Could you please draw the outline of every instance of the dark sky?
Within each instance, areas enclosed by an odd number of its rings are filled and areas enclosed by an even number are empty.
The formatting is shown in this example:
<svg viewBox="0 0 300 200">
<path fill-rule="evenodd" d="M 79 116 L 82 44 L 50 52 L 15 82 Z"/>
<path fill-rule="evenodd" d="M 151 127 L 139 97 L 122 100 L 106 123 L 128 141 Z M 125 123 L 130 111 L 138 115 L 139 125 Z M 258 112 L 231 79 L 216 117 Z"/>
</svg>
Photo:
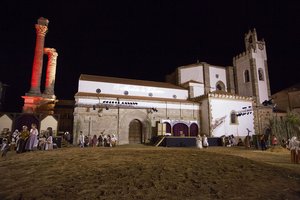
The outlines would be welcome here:
<svg viewBox="0 0 300 200">
<path fill-rule="evenodd" d="M 34 26 L 38 18 L 42 16 L 49 19 L 49 31 L 46 37 L 45 47 L 56 48 L 59 54 L 57 66 L 55 92 L 58 99 L 73 99 L 77 89 L 79 75 L 83 73 L 87 74 L 159 81 L 164 81 L 165 75 L 174 71 L 176 67 L 201 61 L 222 66 L 232 65 L 232 57 L 244 50 L 244 35 L 249 29 L 256 28 L 259 39 L 263 38 L 266 40 L 271 89 L 273 93 L 299 82 L 300 54 L 300 1 L 257 0 L 221 1 L 210 0 L 204 1 L 162 1 L 145 1 L 141 0 L 133 1 L 102 1 L 98 0 L 92 1 L 25 1 L 1 0 L 0 10 L 0 81 L 8 84 L 5 111 L 19 111 L 23 103 L 21 97 L 30 89 L 31 72 L 34 54 L 35 40 L 36 35 Z M 44 62 L 47 60 L 45 55 Z"/>
</svg>

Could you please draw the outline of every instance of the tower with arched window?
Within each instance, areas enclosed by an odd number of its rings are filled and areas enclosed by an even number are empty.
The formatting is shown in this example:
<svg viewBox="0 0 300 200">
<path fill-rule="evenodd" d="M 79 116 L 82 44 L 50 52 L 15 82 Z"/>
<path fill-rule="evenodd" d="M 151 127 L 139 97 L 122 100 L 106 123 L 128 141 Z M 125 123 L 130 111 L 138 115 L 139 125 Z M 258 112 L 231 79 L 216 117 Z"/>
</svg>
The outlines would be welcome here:
<svg viewBox="0 0 300 200">
<path fill-rule="evenodd" d="M 265 42 L 263 39 L 258 41 L 257 37 L 256 30 L 254 29 L 245 34 L 245 45 L 246 51 L 233 58 L 233 62 L 234 68 L 236 74 L 235 79 L 236 77 L 236 89 L 238 94 L 245 96 L 250 96 L 259 104 L 266 100 L 269 100 L 271 95 L 270 92 L 270 86 L 269 81 L 267 61 L 266 48 Z"/>
</svg>

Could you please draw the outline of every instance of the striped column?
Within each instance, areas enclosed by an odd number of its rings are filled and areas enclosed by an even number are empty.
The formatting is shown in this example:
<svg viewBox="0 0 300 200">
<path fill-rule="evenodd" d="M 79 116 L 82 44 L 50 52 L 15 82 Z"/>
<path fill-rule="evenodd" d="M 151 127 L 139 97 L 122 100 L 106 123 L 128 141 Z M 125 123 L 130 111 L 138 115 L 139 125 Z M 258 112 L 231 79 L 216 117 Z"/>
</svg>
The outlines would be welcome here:
<svg viewBox="0 0 300 200">
<path fill-rule="evenodd" d="M 47 95 L 54 95 L 54 90 L 55 78 L 56 70 L 57 58 L 58 54 L 54 48 L 45 48 L 44 51 L 44 53 L 48 55 L 48 61 L 46 73 L 45 88 L 44 94 Z"/>
<path fill-rule="evenodd" d="M 48 23 L 49 23 L 48 19 L 42 18 L 42 17 L 38 19 L 38 23 L 35 25 L 36 31 L 36 42 L 34 58 L 32 70 L 31 86 L 30 90 L 28 94 L 31 95 L 39 95 L 41 94 L 40 87 L 41 78 L 43 63 L 44 47 L 45 37 L 48 30 Z"/>
</svg>

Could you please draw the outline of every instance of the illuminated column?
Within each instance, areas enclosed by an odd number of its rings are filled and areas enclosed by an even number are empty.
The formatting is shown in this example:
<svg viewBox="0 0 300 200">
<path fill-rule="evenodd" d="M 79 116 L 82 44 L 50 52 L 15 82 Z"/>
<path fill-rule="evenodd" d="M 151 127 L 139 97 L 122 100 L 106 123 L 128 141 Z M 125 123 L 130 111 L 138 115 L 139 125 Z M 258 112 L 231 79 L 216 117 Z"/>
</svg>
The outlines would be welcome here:
<svg viewBox="0 0 300 200">
<path fill-rule="evenodd" d="M 57 58 L 58 54 L 54 48 L 45 48 L 44 51 L 44 53 L 48 55 L 48 61 L 46 74 L 45 87 L 44 95 L 51 95 L 54 99 L 55 97 L 54 92 L 55 76 L 56 72 L 56 68 Z"/>
<path fill-rule="evenodd" d="M 38 23 L 35 25 L 36 31 L 36 41 L 35 52 L 32 70 L 31 87 L 29 93 L 27 94 L 33 96 L 35 95 L 39 95 L 41 94 L 40 87 L 41 77 L 43 64 L 44 46 L 45 37 L 48 29 L 48 23 L 49 23 L 48 19 L 42 17 L 38 19 Z"/>
</svg>

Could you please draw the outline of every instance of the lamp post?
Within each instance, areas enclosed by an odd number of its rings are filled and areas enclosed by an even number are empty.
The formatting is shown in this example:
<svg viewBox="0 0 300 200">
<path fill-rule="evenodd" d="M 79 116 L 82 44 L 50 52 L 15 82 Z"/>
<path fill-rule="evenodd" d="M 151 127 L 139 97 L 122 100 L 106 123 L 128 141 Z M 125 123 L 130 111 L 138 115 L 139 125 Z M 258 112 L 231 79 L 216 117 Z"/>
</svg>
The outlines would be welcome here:
<svg viewBox="0 0 300 200">
<path fill-rule="evenodd" d="M 117 108 L 117 138 L 118 136 L 117 140 L 118 146 L 119 144 L 119 134 L 120 124 L 119 120 L 120 110 L 119 102 L 119 98 L 117 98 L 118 103 Z"/>
<path fill-rule="evenodd" d="M 91 117 L 89 115 L 88 128 L 88 136 L 90 139 L 91 126 Z"/>
</svg>

